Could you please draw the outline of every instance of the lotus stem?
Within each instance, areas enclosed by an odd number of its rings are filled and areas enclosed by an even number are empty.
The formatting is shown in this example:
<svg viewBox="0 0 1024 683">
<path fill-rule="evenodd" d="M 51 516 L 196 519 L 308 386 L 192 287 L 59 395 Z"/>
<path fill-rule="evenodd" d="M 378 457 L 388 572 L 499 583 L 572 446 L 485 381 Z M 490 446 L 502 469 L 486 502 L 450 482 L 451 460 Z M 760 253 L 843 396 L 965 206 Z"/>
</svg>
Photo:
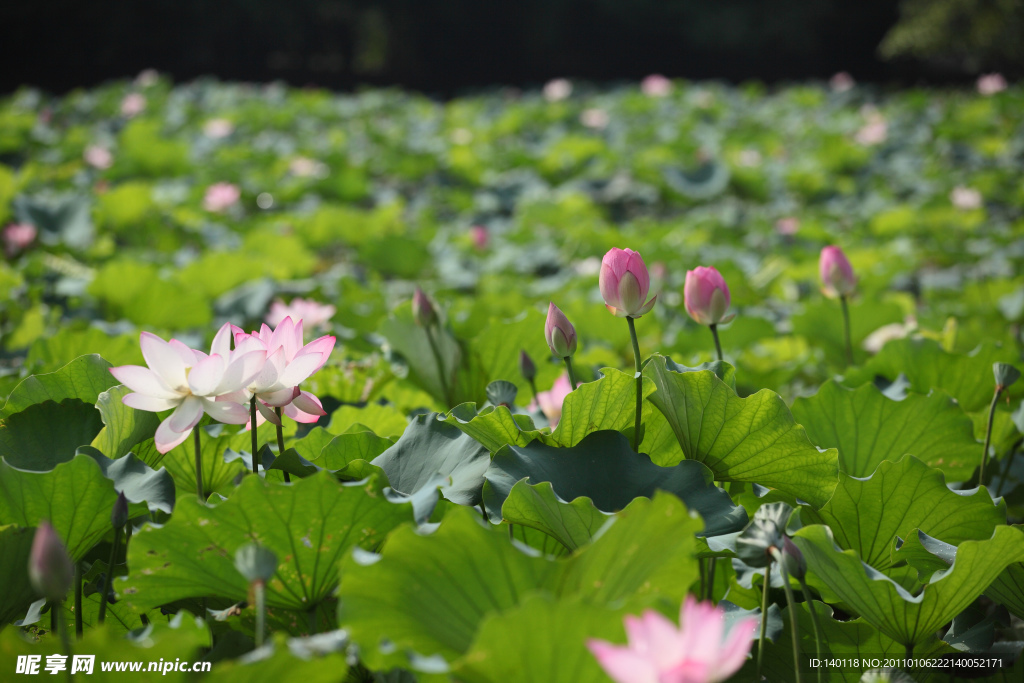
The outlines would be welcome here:
<svg viewBox="0 0 1024 683">
<path fill-rule="evenodd" d="M 984 484 L 984 475 L 986 463 L 991 442 L 991 436 L 993 427 L 994 417 L 996 412 L 997 404 L 1001 394 L 1001 387 L 997 386 L 990 405 L 982 458 L 979 472 L 978 485 Z"/>
<path fill-rule="evenodd" d="M 779 563 L 783 581 L 783 586 L 789 608 L 789 614 L 791 625 L 791 631 L 795 679 L 796 683 L 802 683 L 799 641 L 799 627 L 796 613 L 797 609 L 792 589 L 789 582 L 789 575 L 786 569 L 786 565 L 781 560 L 781 555 L 777 548 L 773 548 L 772 551 L 774 557 Z"/>
<path fill-rule="evenodd" d="M 99 609 L 98 621 L 101 625 L 104 621 L 110 589 L 112 584 L 113 572 L 117 554 L 119 549 L 121 532 L 119 529 L 115 529 L 114 540 L 112 546 L 106 574 L 104 580 Z"/>
<path fill-rule="evenodd" d="M 709 326 L 712 333 L 716 350 L 717 356 L 717 361 L 723 361 L 723 355 L 718 333 L 717 328 L 717 324 L 711 324 Z"/>
<path fill-rule="evenodd" d="M 255 644 L 257 648 L 261 648 L 264 643 L 265 634 L 266 602 L 265 586 L 263 581 L 256 581 L 253 585 L 256 607 L 256 635 Z"/>
<path fill-rule="evenodd" d="M 567 371 L 572 389 L 574 391 L 577 387 L 577 383 L 574 372 L 572 364 L 571 356 L 567 356 L 563 358 L 566 365 Z"/>
<path fill-rule="evenodd" d="M 75 616 L 74 614 L 76 639 L 81 639 L 83 635 L 83 624 L 82 603 L 83 581 L 81 560 L 75 564 L 74 575 L 74 604 Z"/>
<path fill-rule="evenodd" d="M 275 412 L 278 419 L 278 423 L 276 426 L 276 431 L 278 447 L 278 458 L 283 455 L 285 450 L 282 420 L 282 407 L 276 407 Z M 284 481 L 288 484 L 290 481 L 289 472 L 283 471 Z"/>
<path fill-rule="evenodd" d="M 806 581 L 804 577 L 798 577 L 806 604 L 807 604 L 815 634 L 816 655 L 819 660 L 822 658 L 822 645 L 820 624 L 815 610 L 813 604 L 813 599 Z M 821 683 L 822 677 L 822 667 L 816 667 L 818 679 L 819 683 Z"/>
<path fill-rule="evenodd" d="M 63 601 L 56 601 L 52 608 L 59 612 L 59 616 L 57 620 L 57 627 L 63 651 L 67 658 L 71 661 L 73 652 L 63 608 Z M 65 670 L 69 681 L 72 681 L 71 668 L 69 665 Z"/>
<path fill-rule="evenodd" d="M 257 399 L 254 393 L 251 399 L 250 404 L 250 420 L 251 442 L 252 470 L 253 474 L 258 474 L 258 446 L 257 423 L 257 408 L 256 403 Z"/>
<path fill-rule="evenodd" d="M 846 361 L 847 367 L 854 365 L 853 351 L 852 347 L 850 322 L 847 297 L 843 294 L 840 299 L 844 322 L 844 334 Z"/>
<path fill-rule="evenodd" d="M 768 603 L 770 588 L 770 579 L 771 563 L 770 560 L 764 571 L 764 581 L 762 595 L 761 615 L 760 628 L 758 650 L 756 665 L 756 680 L 760 681 L 762 677 L 761 675 L 763 662 L 764 646 L 766 636 Z"/>
<path fill-rule="evenodd" d="M 708 583 L 707 600 L 714 601 L 714 589 L 717 561 L 718 557 L 709 557 Z"/>
<path fill-rule="evenodd" d="M 639 452 L 642 405 L 643 398 L 642 385 L 642 367 L 638 339 L 633 318 L 627 316 L 626 319 L 629 327 L 634 355 L 635 365 L 636 391 L 636 412 L 632 446 L 635 452 Z"/>
<path fill-rule="evenodd" d="M 193 431 L 194 446 L 197 495 L 200 501 L 206 501 L 202 475 L 202 462 L 200 432 L 198 424 Z"/>
<path fill-rule="evenodd" d="M 538 393 L 535 380 L 530 378 L 529 383 L 532 393 L 533 398 L 533 402 L 539 407 L 539 402 L 537 398 Z"/>
</svg>

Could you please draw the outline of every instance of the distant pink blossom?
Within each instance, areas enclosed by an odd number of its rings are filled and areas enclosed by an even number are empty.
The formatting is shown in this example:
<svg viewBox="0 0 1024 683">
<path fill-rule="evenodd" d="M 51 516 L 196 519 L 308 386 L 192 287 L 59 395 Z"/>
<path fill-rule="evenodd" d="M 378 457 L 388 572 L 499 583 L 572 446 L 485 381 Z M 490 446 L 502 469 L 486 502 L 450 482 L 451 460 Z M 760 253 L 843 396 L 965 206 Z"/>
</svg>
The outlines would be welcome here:
<svg viewBox="0 0 1024 683">
<path fill-rule="evenodd" d="M 306 157 L 297 157 L 289 164 L 289 170 L 292 175 L 299 177 L 315 177 L 322 178 L 327 176 L 328 172 L 328 167 L 323 163 L 317 160 Z"/>
<path fill-rule="evenodd" d="M 487 228 L 481 225 L 475 225 L 470 228 L 470 236 L 476 249 L 482 251 L 488 247 L 489 241 L 489 234 Z"/>
<path fill-rule="evenodd" d="M 10 224 L 3 229 L 2 236 L 5 252 L 9 257 L 17 254 L 25 250 L 37 238 L 37 230 L 35 226 L 25 223 L 19 224 Z"/>
<path fill-rule="evenodd" d="M 588 108 L 583 111 L 580 116 L 580 120 L 583 125 L 589 128 L 596 129 L 604 129 L 609 125 L 610 118 L 607 112 L 598 108 Z"/>
<path fill-rule="evenodd" d="M 146 97 L 139 93 L 129 93 L 122 101 L 120 107 L 120 111 L 123 116 L 127 118 L 132 118 L 140 114 L 146 109 L 147 102 Z"/>
<path fill-rule="evenodd" d="M 572 84 L 569 80 L 562 78 L 552 80 L 545 84 L 543 91 L 544 98 L 550 102 L 555 102 L 565 100 L 571 95 L 573 88 Z"/>
<path fill-rule="evenodd" d="M 651 74 L 644 78 L 641 83 L 641 91 L 646 95 L 652 97 L 664 97 L 670 94 L 673 88 L 671 80 L 660 74 Z"/>
<path fill-rule="evenodd" d="M 286 305 L 279 298 L 272 303 L 265 320 L 271 327 L 277 327 L 285 318 L 289 317 L 296 322 L 300 321 L 309 328 L 316 328 L 327 325 L 336 312 L 336 307 L 332 305 L 324 305 L 312 300 L 296 298 Z"/>
<path fill-rule="evenodd" d="M 862 113 L 865 117 L 866 121 L 865 125 L 857 132 L 855 138 L 858 143 L 865 146 L 872 146 L 877 145 L 883 142 L 887 139 L 887 122 L 880 112 L 874 107 L 868 106 L 863 108 Z"/>
<path fill-rule="evenodd" d="M 144 88 L 153 86 L 159 81 L 159 74 L 155 69 L 149 68 L 151 69 L 146 69 L 139 73 L 135 80 L 136 85 Z"/>
<path fill-rule="evenodd" d="M 625 623 L 628 644 L 623 646 L 596 639 L 588 640 L 587 645 L 607 674 L 617 683 L 716 683 L 726 680 L 743 666 L 750 651 L 758 622 L 756 618 L 741 619 L 726 631 L 724 611 L 710 602 L 698 602 L 690 595 L 682 605 L 679 627 L 654 610 L 647 610 L 642 617 L 626 616 Z"/>
<path fill-rule="evenodd" d="M 799 219 L 792 217 L 784 217 L 777 220 L 775 224 L 775 229 L 778 234 L 788 236 L 796 234 L 799 229 L 800 224 Z"/>
<path fill-rule="evenodd" d="M 240 190 L 236 185 L 224 182 L 218 182 L 208 188 L 204 197 L 203 204 L 204 209 L 211 212 L 223 212 L 238 202 L 240 195 Z"/>
<path fill-rule="evenodd" d="M 97 169 L 103 170 L 109 168 L 113 162 L 113 156 L 109 150 L 104 147 L 97 145 L 93 145 L 86 148 L 83 155 L 85 162 L 89 165 Z"/>
<path fill-rule="evenodd" d="M 572 389 L 567 373 L 562 373 L 554 383 L 551 390 L 537 393 L 536 401 L 530 403 L 528 410 L 534 411 L 540 409 L 551 424 L 552 428 L 556 426 L 561 416 L 564 399 L 571 393 Z"/>
<path fill-rule="evenodd" d="M 833 92 L 841 93 L 851 90 L 855 85 L 855 80 L 848 72 L 842 71 L 833 75 L 829 81 L 829 86 Z"/>
<path fill-rule="evenodd" d="M 961 210 L 973 210 L 981 208 L 983 201 L 981 193 L 976 189 L 963 186 L 957 186 L 950 192 L 950 202 L 957 208 Z"/>
<path fill-rule="evenodd" d="M 203 131 L 206 136 L 212 139 L 220 139 L 230 136 L 234 129 L 234 125 L 230 120 L 221 118 L 207 120 L 203 127 Z"/>
<path fill-rule="evenodd" d="M 976 84 L 977 90 L 981 95 L 990 96 L 1003 91 L 1007 89 L 1008 84 L 1004 76 L 998 73 L 993 73 L 980 76 Z"/>
</svg>

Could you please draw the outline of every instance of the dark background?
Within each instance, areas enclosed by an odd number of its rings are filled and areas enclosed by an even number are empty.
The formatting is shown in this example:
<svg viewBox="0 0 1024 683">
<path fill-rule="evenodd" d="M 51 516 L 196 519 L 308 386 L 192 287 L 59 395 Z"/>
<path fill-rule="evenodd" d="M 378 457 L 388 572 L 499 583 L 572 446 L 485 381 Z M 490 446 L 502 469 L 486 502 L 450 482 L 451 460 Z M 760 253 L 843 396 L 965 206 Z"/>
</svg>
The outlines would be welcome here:
<svg viewBox="0 0 1024 683">
<path fill-rule="evenodd" d="M 8 92 L 27 84 L 57 93 L 154 68 L 181 81 L 208 74 L 227 80 L 262 81 L 281 79 L 293 84 L 348 89 L 361 84 L 404 86 L 443 96 L 491 85 L 529 86 L 560 76 L 597 81 L 635 80 L 651 73 L 695 79 L 776 81 L 827 77 L 844 69 L 860 81 L 903 84 L 964 78 L 911 61 L 885 61 L 878 54 L 878 44 L 900 16 L 897 0 L 151 0 L 145 3 L 104 0 L 7 1 L 0 10 L 4 55 L 0 91 Z"/>
</svg>

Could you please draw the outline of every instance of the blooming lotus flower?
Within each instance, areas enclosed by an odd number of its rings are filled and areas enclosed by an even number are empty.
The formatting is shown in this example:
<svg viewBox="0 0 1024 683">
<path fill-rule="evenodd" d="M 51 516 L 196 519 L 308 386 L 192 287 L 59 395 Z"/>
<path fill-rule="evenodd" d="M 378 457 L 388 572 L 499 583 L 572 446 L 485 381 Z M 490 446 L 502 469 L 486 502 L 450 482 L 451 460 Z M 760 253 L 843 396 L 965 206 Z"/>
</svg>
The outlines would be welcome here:
<svg viewBox="0 0 1024 683">
<path fill-rule="evenodd" d="M 110 372 L 133 391 L 122 399 L 124 404 L 137 409 L 154 412 L 174 409 L 173 413 L 160 424 L 155 435 L 155 444 L 159 453 L 166 453 L 186 439 L 205 413 L 218 421 L 231 424 L 246 424 L 249 412 L 242 406 L 225 398 L 232 393 L 239 391 L 260 374 L 267 359 L 265 350 L 254 346 L 230 351 L 231 325 L 225 324 L 215 336 L 209 355 L 192 349 L 174 338 L 168 342 L 148 332 L 140 334 L 141 349 L 148 367 L 129 365 L 110 368 Z"/>
<path fill-rule="evenodd" d="M 230 183 L 220 182 L 209 187 L 207 190 L 203 200 L 203 206 L 205 210 L 212 212 L 223 212 L 238 202 L 240 195 L 240 191 L 238 187 Z"/>
<path fill-rule="evenodd" d="M 979 94 L 986 96 L 990 96 L 1007 89 L 1008 84 L 1004 76 L 998 73 L 993 73 L 980 76 L 977 81 L 976 87 Z"/>
<path fill-rule="evenodd" d="M 638 318 L 647 313 L 652 309 L 657 297 L 655 296 L 645 303 L 650 287 L 650 278 L 645 264 L 640 254 L 630 249 L 613 248 L 607 252 L 602 261 L 599 277 L 599 288 L 609 311 L 618 317 Z"/>
<path fill-rule="evenodd" d="M 303 321 L 293 322 L 292 317 L 286 317 L 274 330 L 265 324 L 257 331 L 248 334 L 233 325 L 236 353 L 257 349 L 266 353 L 266 361 L 259 373 L 253 377 L 239 390 L 224 398 L 248 405 L 253 396 L 257 397 L 256 405 L 259 410 L 256 427 L 267 419 L 276 425 L 281 422 L 272 408 L 283 407 L 283 412 L 297 422 L 309 423 L 316 422 L 325 412 L 318 398 L 311 393 L 301 390 L 298 385 L 326 364 L 337 339 L 333 336 L 323 336 L 303 346 Z"/>
<path fill-rule="evenodd" d="M 88 147 L 84 150 L 83 157 L 87 164 L 99 170 L 104 170 L 110 167 L 113 162 L 113 156 L 109 150 L 101 146 L 93 145 Z"/>
<path fill-rule="evenodd" d="M 120 108 L 121 114 L 127 118 L 133 118 L 145 110 L 147 103 L 146 97 L 139 93 L 131 93 L 124 97 L 121 103 Z"/>
<path fill-rule="evenodd" d="M 74 571 L 72 560 L 57 533 L 49 521 L 44 520 L 38 525 L 31 548 L 28 567 L 28 572 L 31 584 L 40 594 L 49 600 L 63 600 L 73 583 Z"/>
<path fill-rule="evenodd" d="M 753 635 L 758 623 L 754 618 L 743 619 L 725 631 L 724 611 L 710 603 L 699 603 L 689 595 L 681 608 L 680 629 L 656 611 L 649 610 L 641 617 L 628 616 L 624 619 L 629 645 L 619 646 L 601 640 L 591 639 L 586 644 L 607 674 L 618 683 L 714 683 L 726 680 L 742 666 L 751 648 Z"/>
<path fill-rule="evenodd" d="M 951 203 L 957 208 L 963 210 L 973 210 L 981 208 L 983 200 L 981 193 L 976 189 L 963 186 L 957 186 L 951 191 L 950 196 Z"/>
<path fill-rule="evenodd" d="M 725 315 L 731 302 L 729 289 L 724 279 L 716 268 L 700 266 L 687 272 L 684 287 L 684 302 L 686 310 L 693 320 L 702 325 L 715 325 L 730 322 L 736 314 Z"/>
<path fill-rule="evenodd" d="M 559 358 L 570 357 L 575 354 L 577 347 L 577 339 L 575 330 L 573 326 L 557 306 L 550 302 L 544 330 L 546 341 L 553 354 Z"/>
<path fill-rule="evenodd" d="M 662 75 L 658 74 L 651 74 L 644 78 L 641 83 L 641 91 L 646 95 L 650 97 L 664 97 L 671 93 L 673 86 L 671 81 Z"/>
<path fill-rule="evenodd" d="M 528 410 L 533 411 L 540 409 L 550 422 L 552 428 L 556 426 L 560 419 L 564 400 L 573 389 L 567 373 L 562 373 L 554 383 L 551 390 L 537 393 L 536 400 L 529 403 Z"/>
<path fill-rule="evenodd" d="M 543 91 L 543 95 L 546 100 L 550 102 L 565 100 L 571 95 L 573 87 L 571 82 L 563 78 L 552 80 L 545 84 Z"/>
<path fill-rule="evenodd" d="M 327 325 L 336 312 L 336 307 L 332 305 L 322 305 L 315 301 L 300 298 L 296 298 L 286 305 L 279 298 L 272 303 L 270 309 L 265 318 L 265 322 L 272 327 L 276 327 L 282 323 L 285 318 L 290 318 L 301 321 L 310 327 L 315 328 Z"/>
<path fill-rule="evenodd" d="M 825 246 L 821 252 L 819 262 L 819 270 L 824 292 L 829 298 L 845 297 L 853 292 L 856 284 L 856 279 L 851 265 L 841 248 L 834 246 Z"/>
<path fill-rule="evenodd" d="M 37 238 L 37 229 L 31 224 L 23 223 L 21 224 L 12 224 L 5 227 L 2 233 L 2 239 L 4 246 L 5 253 L 9 256 L 13 256 L 25 250 Z"/>
</svg>

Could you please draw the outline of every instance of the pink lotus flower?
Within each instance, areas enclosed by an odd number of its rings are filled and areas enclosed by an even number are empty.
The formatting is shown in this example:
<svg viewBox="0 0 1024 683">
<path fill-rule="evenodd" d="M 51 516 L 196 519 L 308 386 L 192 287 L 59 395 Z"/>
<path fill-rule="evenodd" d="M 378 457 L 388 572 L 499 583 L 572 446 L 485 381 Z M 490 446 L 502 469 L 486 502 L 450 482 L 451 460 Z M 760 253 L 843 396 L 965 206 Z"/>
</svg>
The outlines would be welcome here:
<svg viewBox="0 0 1024 683">
<path fill-rule="evenodd" d="M 950 196 L 951 203 L 957 208 L 963 210 L 973 210 L 981 208 L 982 204 L 982 195 L 977 189 L 961 186 L 957 186 L 951 191 Z"/>
<path fill-rule="evenodd" d="M 150 68 L 142 71 L 136 76 L 135 83 L 139 86 L 145 88 L 155 85 L 159 80 L 159 73 L 154 69 Z"/>
<path fill-rule="evenodd" d="M 38 526 L 33 541 L 29 557 L 28 572 L 30 582 L 37 592 L 49 600 L 59 601 L 64 599 L 73 582 L 74 576 L 73 562 L 59 536 L 49 521 L 43 520 Z"/>
<path fill-rule="evenodd" d="M 725 632 L 724 611 L 709 602 L 700 603 L 688 595 L 681 609 L 680 629 L 659 613 L 649 609 L 641 617 L 627 616 L 624 621 L 629 645 L 621 646 L 592 638 L 586 644 L 607 674 L 618 683 L 716 683 L 727 679 L 742 667 L 752 646 L 752 638 L 758 622 L 755 618 L 742 619 Z"/>
<path fill-rule="evenodd" d="M 670 94 L 673 88 L 672 81 L 660 74 L 651 74 L 644 78 L 641 83 L 641 91 L 646 95 L 650 97 L 664 97 Z"/>
<path fill-rule="evenodd" d="M 564 314 L 550 301 L 544 331 L 546 340 L 550 349 L 555 356 L 561 359 L 574 355 L 577 348 L 577 339 L 575 329 Z"/>
<path fill-rule="evenodd" d="M 84 150 L 83 157 L 87 164 L 97 169 L 103 170 L 109 168 L 113 162 L 113 157 L 110 151 L 103 147 L 96 145 L 92 145 Z"/>
<path fill-rule="evenodd" d="M 240 190 L 236 185 L 224 182 L 218 182 L 208 188 L 204 197 L 203 204 L 204 209 L 211 212 L 223 212 L 238 202 L 240 195 Z"/>
<path fill-rule="evenodd" d="M 231 393 L 239 391 L 260 374 L 267 359 L 265 350 L 253 346 L 230 351 L 231 326 L 225 323 L 214 338 L 209 355 L 190 348 L 174 338 L 168 342 L 146 331 L 140 335 L 141 350 L 148 367 L 129 365 L 110 368 L 114 377 L 133 391 L 122 399 L 124 404 L 136 409 L 153 412 L 175 410 L 159 426 L 155 435 L 155 443 L 159 453 L 166 453 L 186 439 L 205 413 L 222 423 L 245 424 L 248 419 L 248 410 L 227 398 Z"/>
<path fill-rule="evenodd" d="M 792 217 L 784 217 L 777 220 L 775 224 L 776 232 L 781 235 L 788 236 L 794 235 L 798 232 L 800 224 L 799 219 Z"/>
<path fill-rule="evenodd" d="M 860 144 L 864 146 L 872 146 L 877 145 L 883 142 L 887 139 L 887 122 L 880 112 L 874 106 L 866 106 L 862 109 L 862 113 L 865 117 L 867 123 L 859 130 L 855 136 L 855 140 Z"/>
<path fill-rule="evenodd" d="M 833 298 L 847 296 L 853 292 L 856 285 L 856 279 L 851 265 L 841 248 L 834 246 L 827 246 L 821 250 L 819 262 L 819 270 L 824 292 L 828 297 Z"/>
<path fill-rule="evenodd" d="M 581 123 L 586 127 L 599 130 L 607 127 L 610 121 L 610 117 L 606 111 L 596 108 L 590 108 L 583 111 L 580 116 Z"/>
<path fill-rule="evenodd" d="M 561 78 L 552 80 L 546 83 L 543 89 L 543 95 L 546 100 L 550 102 L 562 101 L 566 99 L 571 95 L 573 88 L 572 84 L 568 79 Z"/>
<path fill-rule="evenodd" d="M 638 318 L 647 313 L 653 308 L 657 295 L 645 303 L 650 287 L 650 278 L 645 264 L 640 254 L 630 249 L 611 248 L 603 258 L 599 278 L 599 288 L 609 311 L 618 317 Z"/>
<path fill-rule="evenodd" d="M 325 413 L 318 398 L 311 393 L 301 390 L 298 385 L 320 369 L 328 360 L 336 342 L 336 337 L 325 335 L 303 346 L 303 321 L 295 323 L 287 316 L 274 330 L 264 324 L 258 332 L 247 333 L 233 325 L 236 353 L 258 348 L 266 354 L 266 361 L 261 371 L 240 389 L 228 395 L 225 399 L 248 405 L 254 395 L 257 399 L 257 426 L 265 420 L 281 424 L 272 408 L 283 407 L 283 412 L 297 422 L 314 423 Z"/>
<path fill-rule="evenodd" d="M 563 372 L 554 383 L 551 390 L 537 393 L 536 400 L 530 403 L 527 410 L 534 411 L 540 409 L 550 422 L 552 429 L 556 426 L 560 419 L 564 400 L 573 390 L 567 373 Z"/>
<path fill-rule="evenodd" d="M 489 234 L 486 227 L 479 225 L 471 226 L 470 235 L 474 245 L 477 250 L 482 251 L 488 247 L 489 241 Z"/>
<path fill-rule="evenodd" d="M 139 93 L 131 93 L 124 97 L 121 103 L 120 109 L 121 115 L 127 118 L 132 118 L 140 114 L 145 110 L 147 103 L 146 97 Z"/>
<path fill-rule="evenodd" d="M 847 72 L 843 71 L 835 74 L 831 77 L 829 83 L 830 87 L 833 92 L 841 93 L 851 90 L 855 85 L 855 79 Z"/>
<path fill-rule="evenodd" d="M 687 272 L 684 287 L 684 302 L 686 310 L 693 320 L 702 325 L 714 325 L 730 322 L 736 314 L 725 315 L 731 301 L 729 289 L 724 279 L 716 268 L 700 266 Z"/>
<path fill-rule="evenodd" d="M 424 327 L 429 327 L 436 321 L 437 317 L 436 309 L 434 307 L 428 296 L 423 292 L 421 288 L 417 287 L 414 293 L 411 306 L 413 317 L 417 324 Z"/>
<path fill-rule="evenodd" d="M 19 224 L 10 224 L 3 229 L 2 236 L 5 253 L 10 257 L 15 255 L 27 249 L 37 237 L 37 229 L 33 225 L 25 223 Z"/>
<path fill-rule="evenodd" d="M 977 81 L 976 85 L 978 93 L 985 96 L 990 96 L 1006 90 L 1008 86 L 1005 77 L 998 73 L 993 73 L 980 76 Z"/>
<path fill-rule="evenodd" d="M 230 136 L 234 129 L 234 125 L 230 120 L 221 118 L 207 120 L 203 127 L 203 131 L 206 136 L 212 139 L 220 139 Z"/>
<path fill-rule="evenodd" d="M 290 173 L 297 177 L 310 177 L 323 178 L 327 176 L 329 172 L 328 167 L 322 162 L 306 157 L 297 157 L 290 162 L 289 169 Z"/>
<path fill-rule="evenodd" d="M 269 312 L 265 318 L 265 322 L 272 327 L 277 327 L 287 318 L 306 324 L 311 328 L 316 328 L 327 325 L 336 312 L 336 307 L 332 305 L 323 305 L 311 300 L 296 298 L 286 305 L 279 299 L 272 302 Z"/>
</svg>

